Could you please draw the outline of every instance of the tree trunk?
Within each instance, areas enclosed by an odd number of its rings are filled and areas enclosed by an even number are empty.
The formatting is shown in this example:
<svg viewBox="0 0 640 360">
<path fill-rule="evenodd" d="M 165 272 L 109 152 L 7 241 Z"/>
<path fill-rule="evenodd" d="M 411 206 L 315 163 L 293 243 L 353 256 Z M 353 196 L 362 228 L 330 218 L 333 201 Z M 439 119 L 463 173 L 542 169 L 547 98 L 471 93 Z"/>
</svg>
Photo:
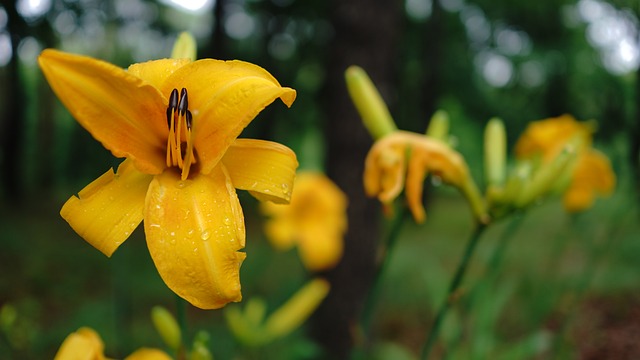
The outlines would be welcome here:
<svg viewBox="0 0 640 360">
<path fill-rule="evenodd" d="M 362 307 L 363 299 L 372 283 L 378 234 L 377 218 L 379 206 L 373 200 L 365 198 L 362 178 L 365 157 L 372 143 L 372 139 L 365 129 L 348 95 L 343 72 L 351 65 L 358 65 L 365 69 L 384 96 L 389 94 L 388 90 L 392 88 L 395 78 L 396 41 L 399 29 L 402 8 L 400 1 L 378 0 L 334 0 L 331 17 L 336 35 L 330 45 L 330 55 L 325 96 L 327 114 L 328 160 L 328 174 L 349 197 L 349 229 L 345 239 L 345 248 L 343 260 L 335 269 L 325 274 L 332 286 L 330 294 L 316 313 L 313 322 L 314 337 L 325 348 L 327 357 L 334 359 L 346 359 L 354 342 L 354 328 Z"/>
<path fill-rule="evenodd" d="M 20 66 L 17 51 L 18 45 L 23 35 L 27 30 L 27 25 L 22 18 L 16 11 L 15 2 L 10 2 L 6 8 L 9 21 L 7 25 L 11 38 L 13 55 L 7 67 L 7 81 L 5 85 L 7 89 L 4 101 L 5 105 L 0 124 L 0 147 L 2 171 L 2 181 L 7 199 L 10 203 L 17 203 L 23 194 L 24 188 L 20 178 L 23 173 L 21 143 L 24 133 L 24 109 L 25 99 L 24 90 L 20 77 Z"/>
</svg>

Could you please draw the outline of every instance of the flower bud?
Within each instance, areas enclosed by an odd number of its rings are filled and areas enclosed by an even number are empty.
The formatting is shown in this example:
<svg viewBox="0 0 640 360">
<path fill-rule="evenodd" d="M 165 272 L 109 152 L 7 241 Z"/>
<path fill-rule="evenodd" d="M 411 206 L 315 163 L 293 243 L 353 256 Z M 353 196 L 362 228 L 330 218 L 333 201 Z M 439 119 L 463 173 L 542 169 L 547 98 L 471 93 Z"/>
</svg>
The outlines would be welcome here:
<svg viewBox="0 0 640 360">
<path fill-rule="evenodd" d="M 265 331 L 270 337 L 275 338 L 287 335 L 301 325 L 312 313 L 319 305 L 323 299 L 327 296 L 330 286 L 328 282 L 321 278 L 315 278 L 309 282 L 296 293 L 282 306 L 269 316 L 265 324 Z"/>
<path fill-rule="evenodd" d="M 165 343 L 174 351 L 180 348 L 181 344 L 181 333 L 180 328 L 176 320 L 168 310 L 160 306 L 155 306 L 152 308 L 151 315 L 152 321 L 158 332 Z"/>
<path fill-rule="evenodd" d="M 433 115 L 430 120 L 426 133 L 426 135 L 432 138 L 447 142 L 449 134 L 449 116 L 447 112 L 443 110 L 437 110 Z"/>
<path fill-rule="evenodd" d="M 348 90 L 352 100 L 362 119 L 365 126 L 374 139 L 378 139 L 392 132 L 398 130 L 385 103 L 380 94 L 365 71 L 361 68 L 357 66 L 351 66 L 345 71 L 345 76 Z"/>
<path fill-rule="evenodd" d="M 175 59 L 186 58 L 190 59 L 192 61 L 196 60 L 197 53 L 197 49 L 196 42 L 192 35 L 188 32 L 183 32 L 179 34 L 179 35 L 174 44 L 171 55 L 171 58 Z"/>
<path fill-rule="evenodd" d="M 546 194 L 552 189 L 567 167 L 571 166 L 576 157 L 576 151 L 574 146 L 568 145 L 550 162 L 542 165 L 533 174 L 530 182 L 526 183 L 515 202 L 515 206 L 522 208 L 527 206 L 540 197 Z"/>
<path fill-rule="evenodd" d="M 492 118 L 487 124 L 485 128 L 484 139 L 484 162 L 487 187 L 503 187 L 506 175 L 506 132 L 503 122 L 497 118 Z"/>
</svg>

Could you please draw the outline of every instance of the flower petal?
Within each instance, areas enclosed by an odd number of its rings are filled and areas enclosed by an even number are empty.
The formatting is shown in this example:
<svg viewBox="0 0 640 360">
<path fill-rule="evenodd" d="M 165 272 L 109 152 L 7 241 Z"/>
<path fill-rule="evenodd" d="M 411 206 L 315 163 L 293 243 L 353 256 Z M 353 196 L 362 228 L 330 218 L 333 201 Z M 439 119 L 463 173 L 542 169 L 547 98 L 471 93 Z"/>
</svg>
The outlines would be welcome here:
<svg viewBox="0 0 640 360">
<path fill-rule="evenodd" d="M 222 161 L 228 171 L 235 188 L 249 191 L 254 196 L 260 200 L 267 200 L 279 203 L 288 203 L 291 198 L 291 193 L 298 163 L 294 152 L 286 146 L 270 141 L 247 139 L 237 139 L 226 151 Z"/>
<path fill-rule="evenodd" d="M 282 251 L 289 250 L 295 244 L 296 238 L 296 226 L 294 222 L 289 219 L 291 218 L 284 216 L 267 220 L 264 225 L 264 231 L 272 246 L 277 249 Z M 270 207 L 287 207 L 287 205 L 283 205 L 270 203 L 263 203 Z"/>
<path fill-rule="evenodd" d="M 170 356 L 164 352 L 158 349 L 150 348 L 142 348 L 137 350 L 133 353 L 125 358 L 125 360 L 173 360 Z"/>
<path fill-rule="evenodd" d="M 304 265 L 308 270 L 315 271 L 327 270 L 335 267 L 342 257 L 343 251 L 343 236 L 342 232 L 339 228 L 338 224 L 330 224 L 325 220 L 325 227 L 313 229 L 314 228 L 308 228 L 301 234 L 298 246 L 300 257 Z"/>
<path fill-rule="evenodd" d="M 258 113 L 277 98 L 281 99 L 287 106 L 291 106 L 296 96 L 295 90 L 281 86 L 273 76 L 259 66 L 240 61 L 224 61 L 209 59 L 204 59 L 186 65 L 177 70 L 165 83 L 162 91 L 167 94 L 174 88 L 179 89 L 185 86 L 189 95 L 189 108 L 193 115 L 194 142 L 202 172 L 207 173 L 213 169 L 235 139 Z"/>
<path fill-rule="evenodd" d="M 379 144 L 384 144 L 378 140 L 371 149 L 365 160 L 365 168 L 363 177 L 365 192 L 370 197 L 377 196 L 382 203 L 391 203 L 402 191 L 405 176 L 406 148 L 403 144 L 394 148 Z"/>
<path fill-rule="evenodd" d="M 162 278 L 169 288 L 195 306 L 205 309 L 220 308 L 229 302 L 241 300 L 241 288 L 239 276 L 239 269 L 246 255 L 242 252 L 237 252 L 245 246 L 244 220 L 238 199 L 226 169 L 221 164 L 208 175 L 199 174 L 187 180 L 182 181 L 178 172 L 169 170 L 154 178 L 150 185 L 146 200 L 144 224 L 148 247 L 155 264 Z"/>
<path fill-rule="evenodd" d="M 52 89 L 78 122 L 117 157 L 131 158 L 140 171 L 151 174 L 160 174 L 166 166 L 165 154 L 166 140 L 168 131 L 166 123 L 166 99 L 157 89 L 122 69 L 111 64 L 91 58 L 48 49 L 43 51 L 38 60 L 41 67 Z"/>
<path fill-rule="evenodd" d="M 125 159 L 119 167 L 115 175 L 112 168 L 80 191 L 78 197 L 72 196 L 62 207 L 60 214 L 81 237 L 109 257 L 130 235 L 143 219 L 144 203 L 147 189 L 152 177 L 135 169 L 131 161 Z"/>
<path fill-rule="evenodd" d="M 146 81 L 155 87 L 160 89 L 169 76 L 170 76 L 179 68 L 191 62 L 189 59 L 159 59 L 130 65 L 127 71 L 131 74 Z M 171 93 L 164 93 L 165 96 Z"/>
<path fill-rule="evenodd" d="M 589 149 L 577 158 L 577 162 L 573 171 L 571 183 L 565 193 L 563 199 L 564 206 L 567 211 L 574 212 L 583 211 L 591 207 L 595 199 L 596 194 L 605 196 L 611 194 L 615 186 L 616 180 L 615 174 L 612 169 L 609 159 L 602 153 L 594 149 Z"/>
<path fill-rule="evenodd" d="M 63 342 L 53 360 L 77 360 L 79 359 L 94 360 L 104 359 L 104 344 L 97 332 L 90 328 L 84 327 L 67 336 L 68 337 Z"/>
<path fill-rule="evenodd" d="M 571 115 L 566 114 L 558 117 L 531 122 L 518 140 L 515 146 L 515 154 L 517 158 L 529 158 L 536 155 L 542 155 L 544 162 L 550 162 L 562 149 L 565 144 L 574 136 L 580 136 L 585 146 L 590 145 L 591 138 L 591 134 L 594 130 L 593 125 L 587 122 L 579 122 Z"/>
</svg>

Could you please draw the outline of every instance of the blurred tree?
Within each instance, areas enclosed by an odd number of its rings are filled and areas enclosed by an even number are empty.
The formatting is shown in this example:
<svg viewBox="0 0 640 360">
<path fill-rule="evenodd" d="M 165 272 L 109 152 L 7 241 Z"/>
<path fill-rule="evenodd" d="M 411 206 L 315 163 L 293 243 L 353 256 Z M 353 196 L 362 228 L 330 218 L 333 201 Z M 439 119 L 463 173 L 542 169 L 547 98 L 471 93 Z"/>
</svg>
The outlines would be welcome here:
<svg viewBox="0 0 640 360">
<path fill-rule="evenodd" d="M 18 43 L 28 34 L 28 26 L 24 19 L 18 14 L 15 1 L 4 5 L 8 18 L 7 28 L 11 38 L 12 55 L 7 68 L 7 81 L 3 84 L 6 88 L 5 92 L 4 107 L 0 121 L 0 148 L 3 182 L 5 195 L 10 203 L 16 203 L 21 198 L 24 189 L 21 177 L 24 169 L 21 160 L 22 155 L 21 146 L 25 128 L 24 118 L 25 110 L 25 91 L 21 80 L 20 63 L 18 55 Z"/>
<path fill-rule="evenodd" d="M 397 51 L 396 47 L 402 23 L 402 1 L 374 0 L 333 0 L 331 8 L 330 19 L 335 31 L 333 40 L 329 45 L 330 57 L 328 61 L 327 79 L 324 97 L 327 117 L 328 155 L 327 164 L 328 174 L 349 197 L 348 215 L 349 227 L 345 242 L 344 258 L 336 268 L 326 274 L 332 286 L 331 292 L 314 317 L 314 336 L 327 350 L 332 359 L 346 359 L 354 341 L 354 326 L 361 310 L 364 297 L 371 284 L 375 261 L 378 228 L 376 219 L 379 213 L 373 201 L 365 198 L 362 188 L 362 177 L 365 156 L 372 143 L 372 138 L 366 131 L 346 91 L 344 72 L 349 65 L 356 64 L 362 67 L 368 72 L 383 94 L 387 95 L 394 86 Z"/>
</svg>

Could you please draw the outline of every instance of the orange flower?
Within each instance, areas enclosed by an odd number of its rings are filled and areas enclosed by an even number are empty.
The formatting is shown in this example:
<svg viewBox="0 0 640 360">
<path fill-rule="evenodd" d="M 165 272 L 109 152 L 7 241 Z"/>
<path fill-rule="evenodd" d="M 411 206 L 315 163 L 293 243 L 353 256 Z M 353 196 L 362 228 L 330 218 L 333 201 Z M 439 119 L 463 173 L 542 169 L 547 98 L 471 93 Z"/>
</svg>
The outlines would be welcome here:
<svg viewBox="0 0 640 360">
<path fill-rule="evenodd" d="M 285 146 L 272 142 L 236 138 L 263 108 L 279 97 L 289 107 L 297 96 L 295 90 L 281 86 L 267 71 L 255 65 L 240 61 L 165 59 L 132 65 L 126 70 L 93 58 L 65 53 L 49 49 L 40 54 L 39 64 L 54 91 L 80 124 L 117 157 L 126 158 L 115 173 L 109 170 L 66 202 L 60 213 L 76 232 L 108 257 L 126 240 L 143 219 L 148 248 L 162 279 L 177 294 L 198 307 L 207 309 L 218 308 L 241 299 L 239 268 L 246 255 L 240 251 L 245 245 L 244 217 L 235 189 L 248 190 L 259 198 L 288 203 L 297 164 L 295 154 Z"/>
<path fill-rule="evenodd" d="M 576 121 L 571 115 L 563 115 L 559 117 L 532 122 L 527 128 L 516 144 L 515 152 L 518 159 L 535 159 L 538 155 L 541 159 L 541 166 L 547 165 L 560 155 L 564 148 L 570 144 L 578 146 L 571 151 L 575 151 L 577 156 L 568 169 L 570 177 L 569 184 L 564 191 L 563 203 L 566 210 L 570 212 L 583 211 L 592 206 L 596 195 L 606 196 L 612 192 L 615 186 L 616 178 L 608 158 L 603 154 L 591 147 L 594 128 L 592 123 Z"/>
</svg>

